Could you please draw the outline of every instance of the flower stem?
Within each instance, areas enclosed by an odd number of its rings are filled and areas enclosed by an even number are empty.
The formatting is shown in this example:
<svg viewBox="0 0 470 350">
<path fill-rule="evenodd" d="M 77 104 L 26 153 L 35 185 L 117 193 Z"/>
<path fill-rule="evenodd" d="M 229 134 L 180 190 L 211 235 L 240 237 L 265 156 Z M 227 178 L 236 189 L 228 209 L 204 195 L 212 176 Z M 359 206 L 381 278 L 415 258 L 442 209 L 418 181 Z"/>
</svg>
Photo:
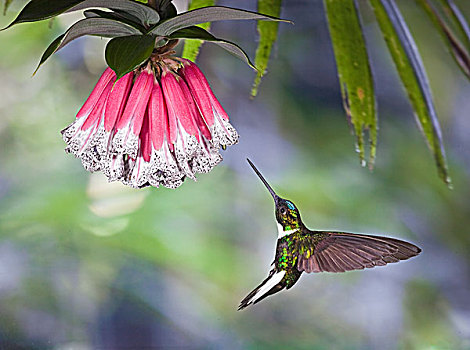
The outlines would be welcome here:
<svg viewBox="0 0 470 350">
<path fill-rule="evenodd" d="M 163 46 L 157 48 L 157 52 L 160 54 L 164 53 L 171 50 L 172 49 L 178 44 L 179 40 L 177 39 L 171 39 Z"/>
</svg>

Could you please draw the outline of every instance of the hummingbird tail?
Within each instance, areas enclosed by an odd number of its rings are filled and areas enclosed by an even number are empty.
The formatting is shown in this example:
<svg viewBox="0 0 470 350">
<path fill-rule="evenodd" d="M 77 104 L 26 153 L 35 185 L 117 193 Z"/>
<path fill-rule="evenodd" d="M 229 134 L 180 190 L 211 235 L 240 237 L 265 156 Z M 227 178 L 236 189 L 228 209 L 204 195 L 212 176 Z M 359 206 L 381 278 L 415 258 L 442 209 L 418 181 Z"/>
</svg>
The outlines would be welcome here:
<svg viewBox="0 0 470 350">
<path fill-rule="evenodd" d="M 281 283 L 287 271 L 281 271 L 277 272 L 274 270 L 272 270 L 269 276 L 256 288 L 242 300 L 237 310 L 241 310 L 250 305 L 255 304 L 270 295 L 277 293 L 285 287 L 285 283 Z"/>
</svg>

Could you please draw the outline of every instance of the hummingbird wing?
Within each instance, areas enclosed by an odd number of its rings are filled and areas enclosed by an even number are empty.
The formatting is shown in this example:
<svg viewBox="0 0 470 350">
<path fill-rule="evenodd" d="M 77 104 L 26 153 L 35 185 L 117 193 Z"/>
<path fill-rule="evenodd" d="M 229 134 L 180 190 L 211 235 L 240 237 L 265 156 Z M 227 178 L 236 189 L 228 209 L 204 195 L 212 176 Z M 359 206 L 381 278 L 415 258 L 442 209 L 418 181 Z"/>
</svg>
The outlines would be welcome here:
<svg viewBox="0 0 470 350">
<path fill-rule="evenodd" d="M 376 266 L 382 266 L 387 264 L 404 260 L 417 255 L 421 252 L 420 248 L 410 243 L 400 240 L 392 238 L 369 235 L 335 232 L 311 231 L 310 233 L 302 235 L 297 241 L 296 247 L 298 256 L 297 269 L 308 273 L 315 272 L 342 272 L 359 269 L 370 268 Z"/>
</svg>

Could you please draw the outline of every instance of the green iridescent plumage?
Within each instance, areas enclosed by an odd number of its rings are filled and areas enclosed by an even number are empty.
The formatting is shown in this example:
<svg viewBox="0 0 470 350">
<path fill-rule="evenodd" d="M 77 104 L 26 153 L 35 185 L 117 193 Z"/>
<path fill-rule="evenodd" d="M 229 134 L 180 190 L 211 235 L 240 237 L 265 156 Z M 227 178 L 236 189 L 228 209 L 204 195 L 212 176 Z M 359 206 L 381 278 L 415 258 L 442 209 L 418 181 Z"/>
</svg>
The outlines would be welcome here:
<svg viewBox="0 0 470 350">
<path fill-rule="evenodd" d="M 368 268 L 407 259 L 419 254 L 421 250 L 413 244 L 392 238 L 343 232 L 311 231 L 302 223 L 300 213 L 292 202 L 279 197 L 249 159 L 248 161 L 252 167 L 273 197 L 275 202 L 275 212 L 279 233 L 273 267 L 267 278 L 240 303 L 239 310 L 256 303 L 273 294 L 285 288 L 289 289 L 297 282 L 303 272 L 343 272 L 351 270 Z"/>
</svg>

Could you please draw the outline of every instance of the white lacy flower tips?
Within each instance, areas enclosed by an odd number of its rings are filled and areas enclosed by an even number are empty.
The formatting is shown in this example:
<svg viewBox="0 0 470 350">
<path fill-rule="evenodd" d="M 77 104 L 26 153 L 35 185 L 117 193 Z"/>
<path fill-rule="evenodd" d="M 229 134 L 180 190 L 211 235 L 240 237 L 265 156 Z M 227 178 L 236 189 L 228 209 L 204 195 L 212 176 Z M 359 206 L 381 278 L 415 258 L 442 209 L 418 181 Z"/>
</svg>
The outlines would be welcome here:
<svg viewBox="0 0 470 350">
<path fill-rule="evenodd" d="M 72 124 L 62 131 L 63 137 L 67 145 L 66 152 L 72 153 L 81 160 L 85 169 L 92 172 L 102 170 L 110 182 L 118 180 L 125 184 L 138 188 L 148 186 L 175 188 L 179 187 L 186 177 L 195 179 L 195 173 L 207 173 L 223 159 L 218 149 L 238 143 L 238 135 L 235 129 L 230 125 L 228 116 L 214 95 L 204 75 L 195 64 L 188 60 L 168 57 L 161 58 L 157 57 L 146 65 L 128 74 L 116 82 L 116 76 L 110 68 L 106 69 Z"/>
</svg>

